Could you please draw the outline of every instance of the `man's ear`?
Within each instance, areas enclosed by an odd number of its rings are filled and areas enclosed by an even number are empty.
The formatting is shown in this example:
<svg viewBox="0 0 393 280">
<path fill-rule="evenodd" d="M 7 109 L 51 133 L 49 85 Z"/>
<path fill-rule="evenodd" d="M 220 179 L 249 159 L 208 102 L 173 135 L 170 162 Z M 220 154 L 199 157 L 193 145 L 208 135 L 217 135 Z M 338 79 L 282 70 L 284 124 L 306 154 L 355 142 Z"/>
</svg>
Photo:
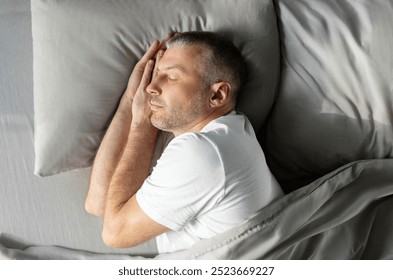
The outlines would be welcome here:
<svg viewBox="0 0 393 280">
<path fill-rule="evenodd" d="M 218 83 L 214 83 L 211 87 L 211 96 L 209 102 L 211 107 L 213 108 L 217 107 L 221 107 L 231 101 L 231 97 L 230 99 L 232 93 L 230 84 L 225 82 L 216 82 Z"/>
</svg>

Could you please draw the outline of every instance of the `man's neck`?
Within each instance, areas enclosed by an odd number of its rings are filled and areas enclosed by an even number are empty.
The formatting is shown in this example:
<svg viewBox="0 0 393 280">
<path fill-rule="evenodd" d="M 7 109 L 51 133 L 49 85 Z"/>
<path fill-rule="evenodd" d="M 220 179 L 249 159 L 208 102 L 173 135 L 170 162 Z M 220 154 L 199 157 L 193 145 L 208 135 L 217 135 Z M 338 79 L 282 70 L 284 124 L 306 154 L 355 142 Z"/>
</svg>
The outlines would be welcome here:
<svg viewBox="0 0 393 280">
<path fill-rule="evenodd" d="M 191 124 L 190 127 L 177 131 L 172 131 L 175 136 L 176 137 L 187 132 L 199 132 L 208 124 L 212 121 L 220 117 L 224 116 L 228 114 L 233 110 L 234 110 L 234 107 L 233 107 L 225 109 L 226 108 L 220 108 L 220 110 L 213 110 L 210 114 L 199 120 L 197 120 L 195 124 Z"/>
</svg>

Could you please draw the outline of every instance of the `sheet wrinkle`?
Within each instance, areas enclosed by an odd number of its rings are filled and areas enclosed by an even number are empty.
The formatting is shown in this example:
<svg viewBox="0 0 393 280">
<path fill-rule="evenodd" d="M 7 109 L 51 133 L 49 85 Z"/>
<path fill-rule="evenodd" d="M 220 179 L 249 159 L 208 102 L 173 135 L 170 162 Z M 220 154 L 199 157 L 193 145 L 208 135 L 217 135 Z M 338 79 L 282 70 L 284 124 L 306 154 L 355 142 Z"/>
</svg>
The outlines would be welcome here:
<svg viewBox="0 0 393 280">
<path fill-rule="evenodd" d="M 172 258 L 191 259 L 208 258 L 214 256 L 218 258 L 242 258 L 246 256 L 273 259 L 301 258 L 318 259 L 330 256 L 340 256 L 340 253 L 331 248 L 334 238 L 345 237 L 341 242 L 347 242 L 351 240 L 351 245 L 341 252 L 349 258 L 367 258 L 364 248 L 371 238 L 370 228 L 374 228 L 377 222 L 376 217 L 377 208 L 383 201 L 387 201 L 393 197 L 393 178 L 391 174 L 387 174 L 393 167 L 393 158 L 384 160 L 362 160 L 344 166 L 309 185 L 290 194 L 274 202 L 262 210 L 240 226 L 211 240 L 204 240 L 189 250 L 172 254 L 157 256 L 158 259 Z M 19 249 L 19 259 L 28 256 L 34 258 L 57 257 L 84 259 L 104 258 L 103 254 L 93 255 L 82 251 L 52 246 L 16 245 Z M 347 204 L 347 196 L 354 197 L 353 193 L 361 194 L 353 201 L 355 208 Z M 1 248 L 2 257 L 9 255 L 17 256 L 18 252 L 6 250 Z M 260 240 L 251 248 L 242 248 L 252 240 Z M 368 182 L 375 180 L 375 176 L 382 179 L 374 186 L 370 187 Z M 127 258 L 132 256 L 110 255 L 105 255 L 111 258 Z M 337 205 L 343 206 L 344 211 L 338 210 Z M 345 230 L 345 236 L 339 235 L 341 230 Z M 360 225 L 362 232 L 355 233 Z M 285 218 L 293 224 L 283 222 Z M 308 205 L 312 205 L 311 214 Z M 302 225 L 299 230 L 296 224 Z M 5 240 L 3 235 L 0 244 Z M 290 218 L 299 215 L 296 219 Z M 335 216 L 335 220 L 329 218 Z M 336 215 L 337 210 L 340 215 Z"/>
<path fill-rule="evenodd" d="M 211 247 L 197 253 L 189 257 L 190 259 L 198 257 L 215 250 L 228 244 L 244 238 L 252 234 L 257 232 L 262 231 L 269 225 L 275 221 L 281 214 L 285 213 L 285 210 L 280 210 L 267 218 L 261 221 L 254 226 L 240 234 L 233 236 L 227 239 L 222 243 L 214 245 L 214 247 Z M 357 163 L 353 163 L 346 166 L 338 170 L 332 174 L 322 182 L 318 182 L 318 185 L 308 191 L 306 195 L 307 197 L 312 194 L 316 192 L 320 188 L 327 184 L 330 180 L 335 179 L 337 180 L 336 176 L 340 173 L 352 168 L 352 165 L 355 165 Z M 303 197 L 298 198 L 297 194 L 305 192 L 302 188 L 288 195 L 290 196 L 288 204 L 293 205 L 299 205 L 300 208 L 304 207 L 303 201 L 301 201 Z M 324 198 L 324 202 L 328 201 L 335 191 L 336 190 L 332 190 L 329 195 Z M 320 209 L 314 207 L 315 211 L 310 214 L 306 214 L 310 217 Z M 298 228 L 302 228 L 302 225 L 297 226 L 299 227 L 293 229 L 292 231 L 296 232 Z M 308 222 L 307 218 L 304 223 Z M 285 244 L 285 241 L 282 242 Z"/>
<path fill-rule="evenodd" d="M 279 214 L 280 213 L 277 213 L 272 215 L 267 219 L 249 228 L 240 234 L 231 237 L 227 239 L 222 242 L 218 243 L 212 247 L 207 248 L 203 251 L 201 251 L 197 253 L 195 253 L 188 258 L 193 259 L 215 250 L 229 244 L 237 241 L 237 240 L 246 238 L 250 235 L 262 230 L 271 224 L 276 218 Z"/>
</svg>

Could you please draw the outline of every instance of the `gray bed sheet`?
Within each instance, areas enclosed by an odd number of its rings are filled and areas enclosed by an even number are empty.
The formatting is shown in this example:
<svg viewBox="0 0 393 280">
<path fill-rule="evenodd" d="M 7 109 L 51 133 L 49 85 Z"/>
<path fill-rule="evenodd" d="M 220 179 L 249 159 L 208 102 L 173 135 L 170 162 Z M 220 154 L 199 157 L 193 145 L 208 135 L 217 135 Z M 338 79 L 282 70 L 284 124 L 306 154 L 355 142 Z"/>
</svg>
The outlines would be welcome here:
<svg viewBox="0 0 393 280">
<path fill-rule="evenodd" d="M 281 198 L 266 207 L 242 224 L 211 239 L 200 241 L 191 248 L 187 250 L 170 254 L 157 255 L 156 259 L 341 259 L 393 259 L 393 189 L 393 159 L 354 162 L 336 170 L 312 183 Z M 0 259 L 131 259 L 135 257 L 122 255 L 94 254 L 89 252 L 54 246 L 38 246 L 8 247 L 0 245 Z"/>
<path fill-rule="evenodd" d="M 33 116 L 32 40 L 31 27 L 30 4 L 29 0 L 0 0 L 0 245 L 15 248 L 24 248 L 33 244 L 37 246 L 57 246 L 103 254 L 116 254 L 118 259 L 123 254 L 153 256 L 156 252 L 156 245 L 154 241 L 145 244 L 132 249 L 111 249 L 102 242 L 101 235 L 101 219 L 90 216 L 84 210 L 84 200 L 86 195 L 90 169 L 82 170 L 44 178 L 37 177 L 33 174 L 34 166 L 34 154 L 33 139 L 34 135 Z"/>
</svg>

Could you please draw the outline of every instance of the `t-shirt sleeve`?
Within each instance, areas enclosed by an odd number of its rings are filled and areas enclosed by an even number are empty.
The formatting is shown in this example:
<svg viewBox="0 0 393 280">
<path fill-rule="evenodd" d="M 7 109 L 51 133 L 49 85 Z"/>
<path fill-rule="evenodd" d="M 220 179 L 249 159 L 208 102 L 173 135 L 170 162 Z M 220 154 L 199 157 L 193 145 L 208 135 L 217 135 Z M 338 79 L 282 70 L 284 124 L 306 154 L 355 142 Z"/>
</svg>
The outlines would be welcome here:
<svg viewBox="0 0 393 280">
<path fill-rule="evenodd" d="M 136 198 L 140 207 L 150 218 L 163 225 L 173 230 L 180 230 L 197 216 L 202 215 L 215 206 L 223 197 L 225 193 L 225 173 L 221 158 L 215 145 L 211 141 L 201 134 L 190 133 L 186 133 L 172 140 L 158 161 L 152 173 L 145 181 L 140 190 L 136 193 Z"/>
</svg>

